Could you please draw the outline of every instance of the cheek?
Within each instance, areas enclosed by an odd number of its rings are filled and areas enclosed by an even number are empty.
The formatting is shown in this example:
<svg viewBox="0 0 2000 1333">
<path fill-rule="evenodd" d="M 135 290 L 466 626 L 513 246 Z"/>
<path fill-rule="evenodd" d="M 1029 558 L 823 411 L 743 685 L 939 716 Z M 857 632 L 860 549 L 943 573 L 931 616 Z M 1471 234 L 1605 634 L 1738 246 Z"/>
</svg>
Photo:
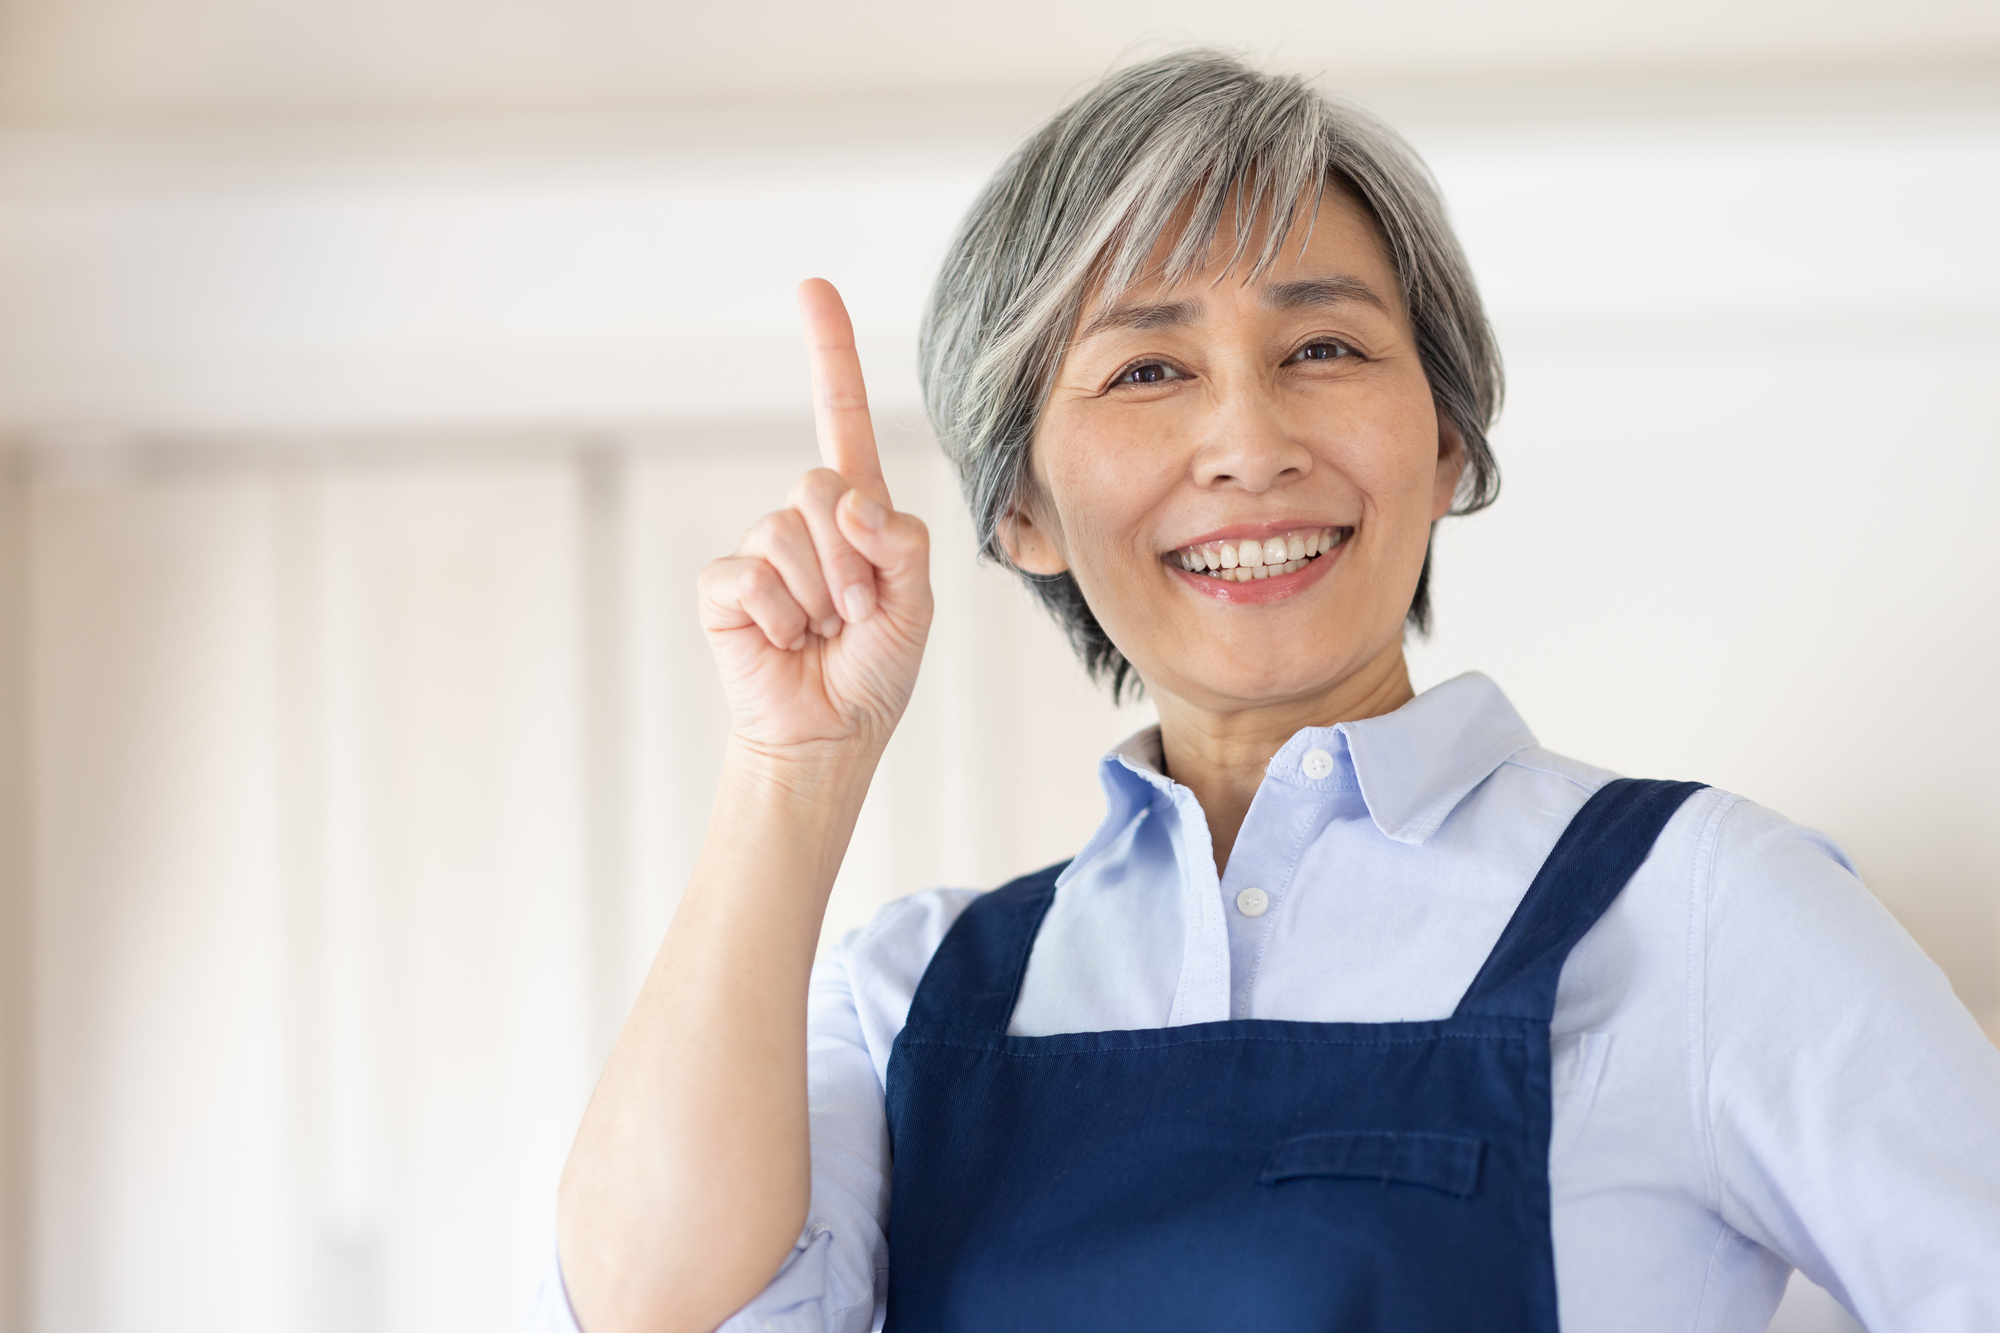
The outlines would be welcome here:
<svg viewBox="0 0 2000 1333">
<path fill-rule="evenodd" d="M 1161 441 L 1079 414 L 1082 418 L 1056 423 L 1043 431 L 1035 443 L 1041 471 L 1052 487 L 1062 489 L 1070 499 L 1104 485 L 1108 479 L 1160 466 L 1167 451 L 1161 448 Z"/>
<path fill-rule="evenodd" d="M 1370 499 L 1380 518 L 1411 516 L 1421 520 L 1427 531 L 1435 488 L 1438 447 L 1436 418 L 1426 394 L 1418 403 L 1401 402 L 1381 414 L 1366 448 L 1352 452 L 1346 467 Z"/>
<path fill-rule="evenodd" d="M 1159 441 L 1133 440 L 1116 433 L 1072 425 L 1066 429 L 1047 429 L 1036 439 L 1035 470 L 1071 564 L 1087 568 L 1099 565 L 1139 541 L 1145 516 L 1154 510 L 1179 474 Z"/>
</svg>

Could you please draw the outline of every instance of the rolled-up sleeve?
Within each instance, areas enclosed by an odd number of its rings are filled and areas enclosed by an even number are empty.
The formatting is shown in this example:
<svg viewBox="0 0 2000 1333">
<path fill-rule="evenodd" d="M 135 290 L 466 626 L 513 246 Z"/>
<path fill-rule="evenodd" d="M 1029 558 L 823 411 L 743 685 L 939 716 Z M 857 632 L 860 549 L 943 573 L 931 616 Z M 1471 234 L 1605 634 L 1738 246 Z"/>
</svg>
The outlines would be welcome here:
<svg viewBox="0 0 2000 1333">
<path fill-rule="evenodd" d="M 1824 838 L 1744 801 L 1724 820 L 1715 858 L 1707 928 L 1705 1001 L 1697 1018 L 1705 1034 L 1708 1107 L 1719 1210 L 1730 1226 L 1780 1255 L 1837 1296 L 1870 1328 L 1955 1333 L 2000 1329 L 2000 1057 L 1937 969 L 1857 879 L 1843 854 Z"/>
<path fill-rule="evenodd" d="M 812 1176 L 809 1220 L 795 1249 L 770 1285 L 722 1327 L 723 1333 L 866 1333 L 878 1323 L 878 1308 L 886 1294 L 889 1147 L 883 1089 L 858 1013 L 850 955 L 856 940 L 852 937 L 814 969 L 808 997 L 808 1075 Z"/>
</svg>

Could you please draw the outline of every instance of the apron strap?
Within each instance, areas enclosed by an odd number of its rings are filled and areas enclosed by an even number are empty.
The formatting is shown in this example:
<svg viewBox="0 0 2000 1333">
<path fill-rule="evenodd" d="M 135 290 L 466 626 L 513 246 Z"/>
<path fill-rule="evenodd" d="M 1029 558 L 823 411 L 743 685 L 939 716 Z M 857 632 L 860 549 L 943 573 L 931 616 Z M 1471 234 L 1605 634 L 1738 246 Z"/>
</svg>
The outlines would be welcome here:
<svg viewBox="0 0 2000 1333">
<path fill-rule="evenodd" d="M 1058 876 L 1070 864 L 1066 861 L 1019 878 L 972 901 L 953 923 L 932 957 L 913 996 L 907 1022 L 962 1027 L 1004 1034 L 1014 1009 L 1033 943 L 1053 897 Z"/>
<path fill-rule="evenodd" d="M 1563 964 L 1575 943 L 1595 924 L 1647 858 L 1665 824 L 1702 783 L 1620 779 L 1603 786 L 1576 814 L 1537 874 L 1493 950 L 1458 1005 L 1455 1016 L 1490 1016 L 1547 1020 L 1553 1015 L 1557 985 Z"/>
</svg>

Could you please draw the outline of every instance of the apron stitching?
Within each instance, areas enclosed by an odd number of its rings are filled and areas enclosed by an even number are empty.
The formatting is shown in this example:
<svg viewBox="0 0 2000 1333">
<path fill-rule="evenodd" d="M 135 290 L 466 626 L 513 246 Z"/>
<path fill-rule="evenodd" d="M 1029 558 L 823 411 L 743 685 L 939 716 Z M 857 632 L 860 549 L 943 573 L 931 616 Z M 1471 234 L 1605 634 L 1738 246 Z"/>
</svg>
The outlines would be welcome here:
<svg viewBox="0 0 2000 1333">
<path fill-rule="evenodd" d="M 1706 1023 L 1706 993 L 1708 918 L 1714 890 L 1715 853 L 1718 846 L 1722 822 L 1741 798 L 1718 793 L 1722 797 L 1704 822 L 1697 839 L 1690 868 L 1688 967 L 1688 1071 L 1691 1118 L 1701 1151 L 1709 1207 L 1719 1218 L 1722 1214 L 1721 1173 L 1714 1142 L 1712 1116 L 1707 1105 L 1708 1049 Z"/>
<path fill-rule="evenodd" d="M 941 1037 L 901 1037 L 900 1043 L 907 1046 L 938 1046 L 966 1049 L 986 1050 L 1019 1058 L 1036 1058 L 1082 1054 L 1104 1054 L 1110 1051 L 1155 1051 L 1164 1053 L 1181 1046 L 1259 1042 L 1293 1045 L 1349 1046 L 1356 1047 L 1417 1045 L 1439 1040 L 1485 1041 L 1526 1044 L 1527 1036 L 1519 1034 L 1489 1034 L 1444 1033 L 1426 1037 L 1398 1038 L 1372 1040 L 1251 1035 L 1195 1038 L 1170 1043 L 1089 1048 L 1067 1051 L 1023 1051 L 1007 1050 L 973 1039 L 956 1039 Z M 1003 1040 L 1047 1040 L 1051 1038 L 1004 1038 Z"/>
</svg>

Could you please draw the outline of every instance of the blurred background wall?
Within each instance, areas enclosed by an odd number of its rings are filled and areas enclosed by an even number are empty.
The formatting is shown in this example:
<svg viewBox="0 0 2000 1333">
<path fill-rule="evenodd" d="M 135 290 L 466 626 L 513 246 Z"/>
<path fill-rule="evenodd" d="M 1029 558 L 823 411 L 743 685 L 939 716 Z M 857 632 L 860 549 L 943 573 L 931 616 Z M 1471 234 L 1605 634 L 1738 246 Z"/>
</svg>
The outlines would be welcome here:
<svg viewBox="0 0 2000 1333">
<path fill-rule="evenodd" d="M 912 350 L 921 297 L 954 222 L 1012 141 L 1105 67 L 1195 39 L 1224 43 L 1347 92 L 1402 127 L 1440 176 L 1510 361 L 1500 504 L 1441 537 L 1435 637 L 1412 648 L 1419 688 L 1474 667 L 1497 677 L 1548 745 L 1632 773 L 1712 780 L 1832 833 L 1985 1023 L 2000 1035 L 2000 616 L 2000 433 L 1991 410 L 2000 335 L 2000 9 L 1987 2 L 1356 4 L 865 5 L 239 0 L 0 0 L 0 1215 L 0 1328 L 46 1333 L 507 1329 L 549 1259 L 553 1182 L 573 1124 L 695 852 L 722 730 L 691 579 L 814 458 L 791 289 L 807 273 L 834 278 L 854 307 L 896 494 L 938 533 L 939 628 L 835 896 L 830 937 L 890 898 L 936 882 L 987 884 L 1072 851 L 1099 817 L 1093 758 L 1148 715 L 1109 707 L 1009 580 L 971 560 L 969 530 L 917 406 Z M 1851 1327 L 1832 1298 L 1797 1282 L 1778 1325 L 1798 1333 Z"/>
</svg>

